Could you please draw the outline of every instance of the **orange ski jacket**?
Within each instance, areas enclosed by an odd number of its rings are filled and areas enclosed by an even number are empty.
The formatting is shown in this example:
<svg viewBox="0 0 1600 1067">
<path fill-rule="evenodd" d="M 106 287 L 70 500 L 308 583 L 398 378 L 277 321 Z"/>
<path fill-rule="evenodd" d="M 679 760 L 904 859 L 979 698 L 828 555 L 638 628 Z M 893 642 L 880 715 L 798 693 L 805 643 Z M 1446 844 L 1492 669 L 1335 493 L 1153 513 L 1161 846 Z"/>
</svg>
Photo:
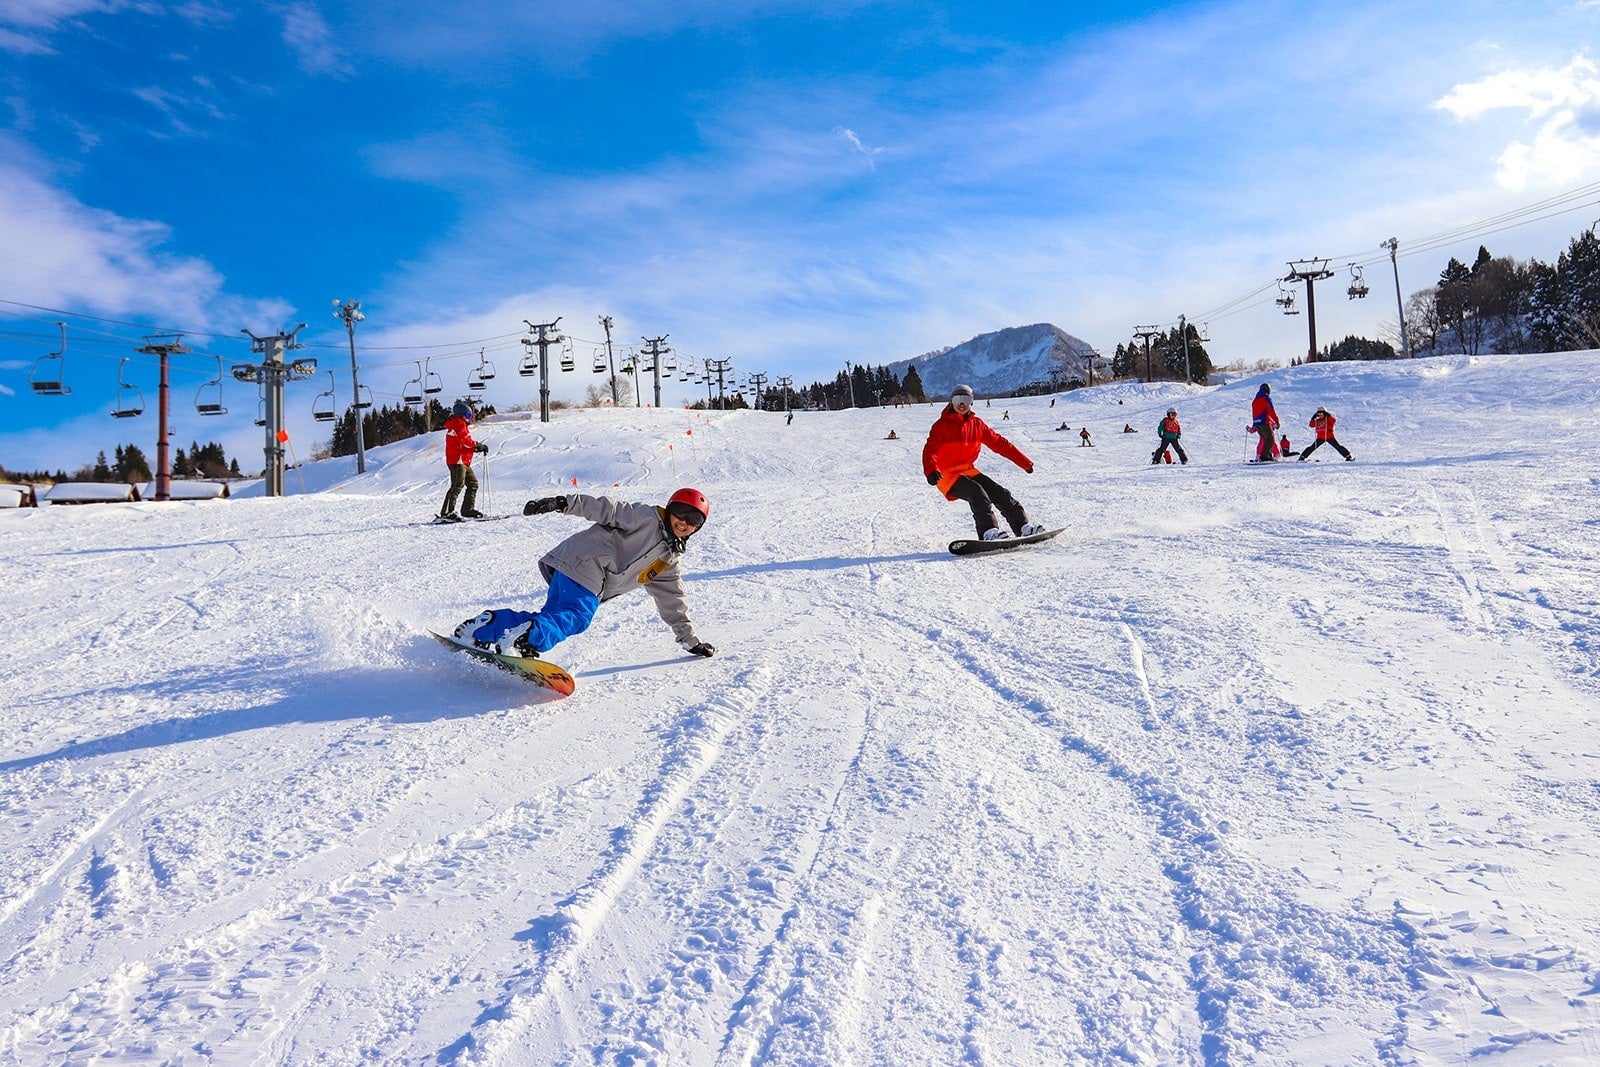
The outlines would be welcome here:
<svg viewBox="0 0 1600 1067">
<path fill-rule="evenodd" d="M 937 472 L 941 475 L 937 487 L 948 499 L 955 500 L 950 491 L 958 477 L 979 473 L 975 464 L 982 447 L 986 446 L 996 453 L 1006 458 L 1028 473 L 1032 473 L 1034 465 L 1026 455 L 1006 438 L 995 431 L 973 412 L 959 413 L 949 403 L 930 429 L 922 457 L 924 476 Z"/>
</svg>

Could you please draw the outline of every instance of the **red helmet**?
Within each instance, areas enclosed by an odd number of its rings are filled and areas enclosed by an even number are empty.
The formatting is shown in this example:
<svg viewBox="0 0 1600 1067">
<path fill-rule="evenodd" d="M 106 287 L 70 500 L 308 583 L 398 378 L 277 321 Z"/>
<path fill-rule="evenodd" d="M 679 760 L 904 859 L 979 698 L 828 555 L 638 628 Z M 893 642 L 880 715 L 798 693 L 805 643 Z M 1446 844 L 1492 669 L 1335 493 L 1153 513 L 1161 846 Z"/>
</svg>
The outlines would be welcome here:
<svg viewBox="0 0 1600 1067">
<path fill-rule="evenodd" d="M 669 513 L 677 514 L 679 518 L 696 526 L 702 525 L 709 516 L 709 503 L 704 494 L 694 488 L 683 488 L 674 493 L 670 498 L 667 507 Z M 684 509 L 694 512 L 697 516 L 692 518 L 687 515 Z"/>
</svg>

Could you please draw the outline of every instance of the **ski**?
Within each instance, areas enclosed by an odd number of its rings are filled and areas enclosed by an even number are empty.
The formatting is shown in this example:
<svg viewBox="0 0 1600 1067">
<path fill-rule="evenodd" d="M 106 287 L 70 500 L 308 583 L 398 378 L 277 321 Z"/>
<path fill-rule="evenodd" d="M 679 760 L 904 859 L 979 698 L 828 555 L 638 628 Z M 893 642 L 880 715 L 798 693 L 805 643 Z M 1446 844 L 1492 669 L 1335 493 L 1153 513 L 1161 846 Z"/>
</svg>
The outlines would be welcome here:
<svg viewBox="0 0 1600 1067">
<path fill-rule="evenodd" d="M 987 541 L 976 539 L 962 539 L 950 542 L 948 551 L 957 555 L 974 555 L 1007 550 L 1034 544 L 1053 538 L 1064 531 L 1064 527 L 1025 536 L 1015 536 L 992 541 Z"/>
</svg>

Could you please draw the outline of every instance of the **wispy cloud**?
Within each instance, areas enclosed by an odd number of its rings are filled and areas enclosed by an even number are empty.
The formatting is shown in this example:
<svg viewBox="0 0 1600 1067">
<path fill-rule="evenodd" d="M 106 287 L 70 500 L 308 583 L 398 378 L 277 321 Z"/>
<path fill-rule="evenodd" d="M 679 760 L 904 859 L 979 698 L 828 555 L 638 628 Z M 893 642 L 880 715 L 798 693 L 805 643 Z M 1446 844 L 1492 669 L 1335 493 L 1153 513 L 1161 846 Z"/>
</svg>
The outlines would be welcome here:
<svg viewBox="0 0 1600 1067">
<path fill-rule="evenodd" d="M 1600 71 L 1586 56 L 1577 54 L 1566 66 L 1505 70 L 1470 83 L 1459 84 L 1433 105 L 1465 121 L 1499 110 L 1523 111 L 1538 127 L 1530 141 L 1515 139 L 1499 154 L 1497 180 L 1506 188 L 1519 190 L 1531 184 L 1564 184 L 1573 182 L 1600 160 Z"/>
<path fill-rule="evenodd" d="M 846 127 L 839 126 L 834 128 L 833 133 L 847 143 L 853 151 L 862 156 L 873 171 L 877 169 L 875 157 L 887 150 L 882 147 L 870 147 L 866 145 L 855 131 Z"/>
<path fill-rule="evenodd" d="M 347 77 L 353 72 L 335 35 L 319 9 L 313 3 L 295 3 L 284 9 L 283 41 L 297 56 L 302 67 L 309 72 L 337 77 Z"/>
</svg>

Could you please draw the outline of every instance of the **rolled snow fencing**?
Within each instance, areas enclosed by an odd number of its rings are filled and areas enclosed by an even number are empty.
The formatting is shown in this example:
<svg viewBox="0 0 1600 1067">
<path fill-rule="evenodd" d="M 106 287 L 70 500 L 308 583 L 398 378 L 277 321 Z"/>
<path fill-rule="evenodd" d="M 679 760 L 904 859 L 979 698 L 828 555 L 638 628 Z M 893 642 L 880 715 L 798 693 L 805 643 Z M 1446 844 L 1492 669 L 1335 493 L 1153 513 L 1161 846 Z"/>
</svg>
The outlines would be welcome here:
<svg viewBox="0 0 1600 1067">
<path fill-rule="evenodd" d="M 170 484 L 170 500 L 193 500 L 226 499 L 231 495 L 226 482 L 197 480 L 173 480 Z M 145 483 L 141 490 L 145 499 L 154 500 L 156 496 L 155 482 Z"/>
<path fill-rule="evenodd" d="M 139 488 L 131 484 L 115 483 L 66 482 L 56 484 L 46 491 L 42 500 L 51 505 L 129 502 L 136 502 L 142 499 Z"/>
<path fill-rule="evenodd" d="M 13 483 L 0 483 L 0 509 L 13 508 L 36 507 L 38 502 L 33 486 L 27 484 Z"/>
</svg>

